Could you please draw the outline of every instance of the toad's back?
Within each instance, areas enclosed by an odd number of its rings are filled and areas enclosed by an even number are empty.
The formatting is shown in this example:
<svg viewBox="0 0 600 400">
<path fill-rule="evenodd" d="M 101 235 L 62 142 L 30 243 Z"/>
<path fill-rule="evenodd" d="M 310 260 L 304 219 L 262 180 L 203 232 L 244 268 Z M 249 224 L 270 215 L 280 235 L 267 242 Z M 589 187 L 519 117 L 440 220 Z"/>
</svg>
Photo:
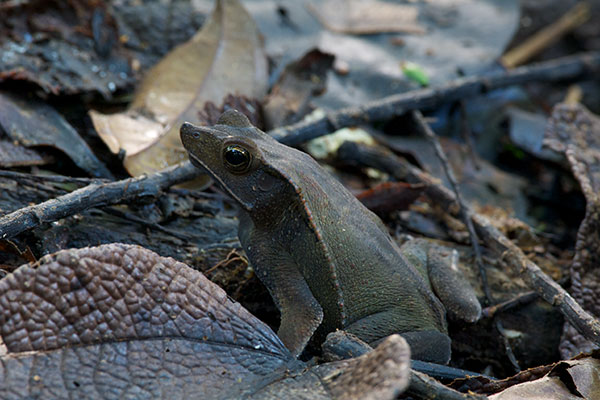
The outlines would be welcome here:
<svg viewBox="0 0 600 400">
<path fill-rule="evenodd" d="M 339 182 L 316 163 L 314 159 L 302 152 L 286 148 L 286 157 L 273 160 L 274 167 L 295 185 L 299 207 L 290 207 L 290 213 L 304 213 L 304 218 L 287 218 L 277 237 L 286 237 L 292 232 L 301 240 L 289 240 L 287 248 L 302 268 L 302 273 L 315 296 L 324 309 L 323 331 L 327 332 L 343 327 L 347 327 L 359 320 L 372 315 L 387 312 L 387 326 L 380 326 L 368 337 L 360 337 L 369 342 L 396 332 L 427 330 L 431 329 L 445 332 L 445 309 L 432 292 L 429 285 L 414 267 L 407 262 L 377 216 L 365 207 Z M 292 230 L 290 222 L 295 220 L 295 226 Z M 300 233 L 304 229 L 308 230 L 310 234 Z"/>
</svg>

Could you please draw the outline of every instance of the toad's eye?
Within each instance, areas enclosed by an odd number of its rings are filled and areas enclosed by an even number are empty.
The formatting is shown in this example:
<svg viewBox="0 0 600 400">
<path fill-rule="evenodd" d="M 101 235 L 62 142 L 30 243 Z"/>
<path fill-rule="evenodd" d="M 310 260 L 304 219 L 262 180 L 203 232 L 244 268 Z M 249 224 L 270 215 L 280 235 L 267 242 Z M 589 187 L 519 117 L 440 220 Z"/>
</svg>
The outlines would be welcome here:
<svg viewBox="0 0 600 400">
<path fill-rule="evenodd" d="M 250 165 L 251 161 L 251 155 L 249 151 L 243 147 L 236 145 L 229 145 L 224 149 L 223 156 L 225 163 L 226 167 L 230 170 L 235 173 L 241 173 L 247 171 Z"/>
</svg>

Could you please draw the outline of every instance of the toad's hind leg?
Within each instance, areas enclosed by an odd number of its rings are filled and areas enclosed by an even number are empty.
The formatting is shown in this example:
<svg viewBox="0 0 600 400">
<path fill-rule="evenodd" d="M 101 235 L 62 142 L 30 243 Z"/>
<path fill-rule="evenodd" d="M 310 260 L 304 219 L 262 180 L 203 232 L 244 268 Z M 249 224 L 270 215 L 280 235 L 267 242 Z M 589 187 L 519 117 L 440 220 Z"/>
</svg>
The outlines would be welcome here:
<svg viewBox="0 0 600 400">
<path fill-rule="evenodd" d="M 411 349 L 411 358 L 418 360 L 431 362 L 441 364 L 448 364 L 451 354 L 451 340 L 447 335 L 435 329 L 425 330 L 398 331 L 390 328 L 396 326 L 393 322 L 397 320 L 397 311 L 392 309 L 367 316 L 347 326 L 344 330 L 356 336 L 373 347 L 375 347 L 386 337 L 394 333 L 397 333 L 404 337 L 409 344 Z"/>
</svg>

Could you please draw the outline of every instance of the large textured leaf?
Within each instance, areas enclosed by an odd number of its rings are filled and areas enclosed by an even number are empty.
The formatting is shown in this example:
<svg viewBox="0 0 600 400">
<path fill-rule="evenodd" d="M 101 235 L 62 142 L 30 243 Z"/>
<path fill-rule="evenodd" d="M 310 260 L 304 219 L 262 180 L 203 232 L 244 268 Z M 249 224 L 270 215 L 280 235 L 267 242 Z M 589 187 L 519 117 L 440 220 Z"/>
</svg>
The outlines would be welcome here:
<svg viewBox="0 0 600 400">
<path fill-rule="evenodd" d="M 193 38 L 173 50 L 147 74 L 140 86 L 128 111 L 119 114 L 105 115 L 92 111 L 90 115 L 98 132 L 113 152 L 123 149 L 126 153 L 125 166 L 132 175 L 159 170 L 188 158 L 180 142 L 178 130 L 183 121 L 200 123 L 199 116 L 208 102 L 220 105 L 228 95 L 258 100 L 266 93 L 267 65 L 258 31 L 253 20 L 237 0 L 218 0 L 211 18 Z"/>
<path fill-rule="evenodd" d="M 203 398 L 308 398 L 312 399 L 361 398 L 371 392 L 383 398 L 392 398 L 407 386 L 409 371 L 408 347 L 399 336 L 391 337 L 373 352 L 360 358 L 306 369 L 304 363 L 294 360 L 274 333 L 200 273 L 172 259 L 162 257 L 139 246 L 112 244 L 98 247 L 64 251 L 42 258 L 37 265 L 21 267 L 0 281 L 0 399 L 35 398 Z"/>
</svg>

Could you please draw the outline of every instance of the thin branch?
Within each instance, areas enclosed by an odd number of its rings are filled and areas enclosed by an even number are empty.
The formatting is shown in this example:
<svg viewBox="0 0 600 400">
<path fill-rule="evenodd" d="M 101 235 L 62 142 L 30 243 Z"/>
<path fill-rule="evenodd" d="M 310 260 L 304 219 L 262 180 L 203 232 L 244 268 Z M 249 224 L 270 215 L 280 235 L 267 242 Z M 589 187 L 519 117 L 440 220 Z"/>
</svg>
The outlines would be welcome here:
<svg viewBox="0 0 600 400">
<path fill-rule="evenodd" d="M 87 185 L 94 182 L 110 182 L 106 179 L 92 178 L 83 178 L 71 177 L 59 175 L 36 175 L 25 173 L 4 170 L 0 170 L 0 178 L 5 178 L 14 180 L 20 182 L 29 181 L 33 181 L 47 183 L 45 182 L 62 183 L 74 183 Z"/>
<path fill-rule="evenodd" d="M 175 184 L 190 180 L 199 174 L 200 170 L 196 168 L 188 161 L 153 174 L 109 183 L 94 183 L 64 195 L 39 204 L 22 208 L 0 218 L 0 239 L 9 239 L 20 233 L 44 223 L 52 222 L 94 207 L 123 203 L 147 197 L 157 197 L 161 191 Z"/>
<path fill-rule="evenodd" d="M 525 66 L 508 71 L 495 71 L 485 75 L 460 79 L 448 83 L 435 88 L 429 88 L 402 93 L 367 103 L 358 107 L 351 107 L 328 113 L 324 116 L 315 120 L 309 121 L 304 120 L 297 123 L 272 130 L 268 133 L 281 142 L 288 145 L 295 145 L 332 132 L 343 127 L 354 126 L 380 121 L 387 120 L 413 110 L 431 109 L 441 104 L 483 94 L 492 90 L 509 86 L 538 81 L 554 81 L 572 79 L 582 76 L 600 73 L 600 51 L 594 51 Z"/>
<path fill-rule="evenodd" d="M 484 400 L 489 398 L 487 396 L 473 393 L 461 393 L 444 385 L 427 375 L 411 369 L 411 378 L 409 387 L 405 393 L 420 399 L 435 399 L 458 400 Z"/>
<path fill-rule="evenodd" d="M 487 278 L 487 273 L 482 258 L 478 235 L 475 231 L 469 208 L 462 195 L 460 190 L 453 170 L 449 163 L 445 154 L 437 137 L 418 109 L 412 112 L 413 118 L 417 123 L 421 131 L 432 144 L 438 158 L 441 162 L 448 180 L 450 183 L 459 206 L 459 214 L 468 229 L 470 239 L 475 256 L 475 262 L 478 268 L 485 297 L 486 305 L 493 304 L 493 302 Z M 517 361 L 502 323 L 499 319 L 495 319 L 495 325 L 502 338 L 506 354 L 516 372 L 520 372 L 521 369 Z"/>
<path fill-rule="evenodd" d="M 107 214 L 139 224 L 147 228 L 161 232 L 171 236 L 182 241 L 187 242 L 194 239 L 194 235 L 179 232 L 175 230 L 164 227 L 158 223 L 148 221 L 144 219 L 129 213 L 123 211 L 113 207 L 106 207 L 102 210 Z"/>
<path fill-rule="evenodd" d="M 521 372 L 521 368 L 512 349 L 508 335 L 500 319 L 495 318 L 494 324 L 502 339 L 502 343 L 503 343 L 506 355 L 513 368 L 516 373 Z"/>
<path fill-rule="evenodd" d="M 525 255 L 521 249 L 512 242 L 497 229 L 484 217 L 474 212 L 467 206 L 469 214 L 476 230 L 483 242 L 489 245 L 498 256 L 499 260 L 505 264 L 524 279 L 526 283 L 546 301 L 557 308 L 572 325 L 588 340 L 600 346 L 600 322 L 587 312 L 557 283 L 545 273 L 532 261 Z M 361 165 L 367 165 L 388 172 L 397 179 L 404 180 L 410 183 L 423 183 L 427 185 L 425 192 L 432 200 L 455 215 L 459 214 L 454 194 L 429 174 L 388 152 L 354 143 L 346 142 L 338 152 L 338 157 L 343 160 L 357 162 Z"/>
<path fill-rule="evenodd" d="M 419 110 L 415 110 L 412 114 L 420 129 L 433 146 L 436 154 L 438 158 L 441 162 L 448 180 L 452 187 L 456 199 L 459 205 L 459 214 L 462 220 L 465 224 L 468 230 L 475 257 L 476 264 L 478 268 L 487 305 L 493 303 L 488 283 L 486 271 L 482 260 L 481 249 L 479 243 L 479 239 L 476 233 L 471 219 L 470 210 L 467 206 L 462 196 L 453 170 L 449 163 L 437 137 L 428 124 Z"/>
<path fill-rule="evenodd" d="M 512 309 L 519 306 L 526 305 L 538 299 L 539 297 L 539 293 L 532 291 L 527 292 L 519 295 L 506 301 L 487 307 L 482 310 L 482 316 L 486 318 L 492 318 L 498 314 Z"/>
</svg>

